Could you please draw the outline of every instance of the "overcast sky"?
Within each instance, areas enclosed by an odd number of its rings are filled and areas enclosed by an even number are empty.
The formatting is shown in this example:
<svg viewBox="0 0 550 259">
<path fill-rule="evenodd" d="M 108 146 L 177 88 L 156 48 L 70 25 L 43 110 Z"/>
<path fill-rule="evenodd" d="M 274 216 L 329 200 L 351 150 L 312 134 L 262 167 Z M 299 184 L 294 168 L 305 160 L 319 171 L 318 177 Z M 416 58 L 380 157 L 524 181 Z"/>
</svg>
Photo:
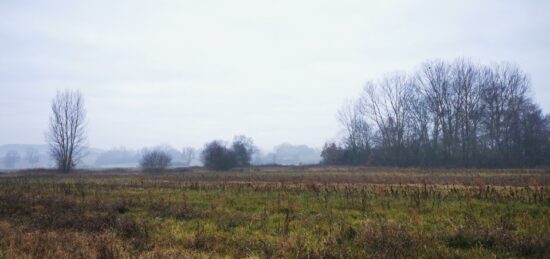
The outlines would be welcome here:
<svg viewBox="0 0 550 259">
<path fill-rule="evenodd" d="M 468 57 L 477 62 L 488 64 L 501 61 L 515 62 L 530 75 L 534 98 L 546 112 L 550 112 L 550 1 L 473 1 L 365 1 L 234 0 L 230 1 L 145 1 L 139 0 L 49 1 L 1 0 L 0 5 L 0 144 L 43 143 L 49 114 L 49 103 L 58 89 L 80 89 L 86 98 L 90 146 L 105 148 L 124 146 L 134 148 L 165 143 L 176 147 L 201 145 L 212 139 L 231 139 L 233 135 L 244 134 L 252 137 L 259 146 L 265 148 L 284 142 L 320 147 L 325 141 L 335 137 L 339 129 L 335 114 L 344 101 L 357 95 L 367 80 L 375 80 L 385 73 L 396 70 L 411 71 L 427 59 Z"/>
</svg>

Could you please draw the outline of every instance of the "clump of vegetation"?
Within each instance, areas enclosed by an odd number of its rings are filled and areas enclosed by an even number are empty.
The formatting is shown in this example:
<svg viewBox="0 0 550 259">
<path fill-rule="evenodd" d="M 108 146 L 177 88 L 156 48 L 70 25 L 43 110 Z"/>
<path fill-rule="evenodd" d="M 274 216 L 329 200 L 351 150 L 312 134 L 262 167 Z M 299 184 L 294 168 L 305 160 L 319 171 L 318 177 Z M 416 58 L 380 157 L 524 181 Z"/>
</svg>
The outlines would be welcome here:
<svg viewBox="0 0 550 259">
<path fill-rule="evenodd" d="M 248 138 L 244 136 L 237 136 L 229 148 L 221 141 L 213 141 L 206 144 L 201 154 L 201 159 L 205 167 L 215 170 L 228 170 L 235 167 L 241 167 L 250 166 L 252 155 L 256 149 L 251 138 Z"/>
<path fill-rule="evenodd" d="M 155 150 L 151 151 L 146 151 L 142 156 L 140 163 L 141 168 L 148 171 L 154 171 L 163 170 L 167 168 L 170 164 L 172 160 L 172 158 L 168 153 L 161 150 Z"/>
</svg>

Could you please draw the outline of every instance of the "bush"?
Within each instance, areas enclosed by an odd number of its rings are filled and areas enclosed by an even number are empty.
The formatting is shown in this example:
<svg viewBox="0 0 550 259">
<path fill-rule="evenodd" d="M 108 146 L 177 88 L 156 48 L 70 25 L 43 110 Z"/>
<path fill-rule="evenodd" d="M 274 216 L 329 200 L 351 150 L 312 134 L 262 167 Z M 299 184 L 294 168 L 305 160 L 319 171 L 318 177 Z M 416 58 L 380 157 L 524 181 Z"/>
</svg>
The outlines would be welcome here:
<svg viewBox="0 0 550 259">
<path fill-rule="evenodd" d="M 343 164 L 343 159 L 344 149 L 335 143 L 325 143 L 321 155 L 322 159 L 321 163 L 325 165 L 338 165 Z"/>
<path fill-rule="evenodd" d="M 242 167 L 249 166 L 252 155 L 256 149 L 253 144 L 252 139 L 242 136 L 237 136 L 234 140 L 230 148 L 228 148 L 222 141 L 213 141 L 206 144 L 201 154 L 201 159 L 205 167 L 215 170 L 228 170 L 235 167 Z"/>
<path fill-rule="evenodd" d="M 320 164 L 327 165 L 352 165 L 356 166 L 361 165 L 369 165 L 371 158 L 370 151 L 369 147 L 345 144 L 342 146 L 336 143 L 332 142 L 327 142 L 323 147 L 321 154 L 322 159 Z"/>
<path fill-rule="evenodd" d="M 201 154 L 201 159 L 205 167 L 216 170 L 227 170 L 232 168 L 236 166 L 236 160 L 231 149 L 227 148 L 221 141 L 213 141 L 205 145 L 204 149 Z"/>
<path fill-rule="evenodd" d="M 172 157 L 167 153 L 163 151 L 157 150 L 153 151 L 151 151 L 145 152 L 140 161 L 140 165 L 143 169 L 148 170 L 162 170 L 168 167 L 171 163 Z"/>
</svg>

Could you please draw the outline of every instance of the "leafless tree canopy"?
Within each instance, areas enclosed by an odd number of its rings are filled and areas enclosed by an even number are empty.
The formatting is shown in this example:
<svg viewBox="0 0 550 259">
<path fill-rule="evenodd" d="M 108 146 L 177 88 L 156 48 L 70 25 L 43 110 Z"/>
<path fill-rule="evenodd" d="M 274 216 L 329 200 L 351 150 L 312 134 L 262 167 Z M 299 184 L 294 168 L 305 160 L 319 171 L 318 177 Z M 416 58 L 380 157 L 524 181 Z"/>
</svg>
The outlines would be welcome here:
<svg viewBox="0 0 550 259">
<path fill-rule="evenodd" d="M 517 66 L 506 63 L 487 66 L 476 64 L 464 59 L 458 59 L 451 63 L 439 60 L 425 62 L 414 74 L 395 73 L 387 75 L 379 82 L 369 82 L 362 93 L 353 104 L 347 103 L 339 113 L 339 119 L 346 133 L 342 144 L 332 143 L 325 145 L 326 162 L 350 164 L 368 164 L 402 166 L 470 166 L 515 167 L 546 165 L 550 164 L 550 116 L 544 115 L 538 105 L 529 97 L 530 80 Z M 364 147 L 358 150 L 357 139 Z"/>
<path fill-rule="evenodd" d="M 332 161 L 341 161 L 336 163 L 361 164 L 365 162 L 364 159 L 369 157 L 371 151 L 370 148 L 372 140 L 371 131 L 371 127 L 363 118 L 360 103 L 355 103 L 351 101 L 347 101 L 339 111 L 338 114 L 338 119 L 343 127 L 346 134 L 343 140 L 344 145 L 348 147 L 346 150 L 340 150 L 338 146 L 334 143 L 331 143 L 325 146 L 327 149 L 322 155 L 323 157 L 327 156 Z"/>
<path fill-rule="evenodd" d="M 162 170 L 167 168 L 171 164 L 172 158 L 167 152 L 160 150 L 154 150 L 152 151 L 146 151 L 143 155 L 140 161 L 140 165 L 143 169 L 148 170 Z"/>
<path fill-rule="evenodd" d="M 86 141 L 85 126 L 86 113 L 82 94 L 78 91 L 67 90 L 58 92 L 51 105 L 51 113 L 47 138 L 51 154 L 57 165 L 58 169 L 64 172 L 68 172 L 74 168 L 84 153 Z"/>
</svg>

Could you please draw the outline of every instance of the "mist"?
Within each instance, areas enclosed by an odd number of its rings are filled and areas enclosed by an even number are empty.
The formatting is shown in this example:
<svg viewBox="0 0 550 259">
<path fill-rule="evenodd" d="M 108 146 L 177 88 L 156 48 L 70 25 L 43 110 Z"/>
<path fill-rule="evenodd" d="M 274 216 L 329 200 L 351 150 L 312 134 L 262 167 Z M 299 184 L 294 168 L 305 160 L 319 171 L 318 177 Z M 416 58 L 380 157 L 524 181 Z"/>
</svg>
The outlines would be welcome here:
<svg viewBox="0 0 550 259">
<path fill-rule="evenodd" d="M 0 144 L 43 144 L 47 124 L 50 100 L 59 89 L 78 89 L 84 94 L 88 115 L 89 146 L 106 150 L 122 146 L 136 150 L 166 143 L 175 147 L 191 146 L 199 148 L 212 139 L 230 139 L 239 133 L 252 137 L 257 145 L 268 152 L 281 143 L 289 143 L 320 148 L 340 130 L 335 113 L 346 100 L 358 94 L 367 82 L 394 70 L 413 70 L 424 60 L 435 58 L 451 60 L 457 57 L 470 57 L 475 61 L 485 63 L 512 61 L 524 69 L 529 75 L 535 100 L 546 113 L 550 110 L 550 91 L 547 70 L 550 65 L 550 38 L 547 31 L 550 26 L 549 2 L 540 1 L 517 2 L 513 1 L 469 1 L 412 3 L 401 1 L 367 2 L 363 1 L 327 2 L 264 1 L 204 2 L 161 1 L 153 4 L 147 1 L 96 1 L 92 4 L 70 1 L 3 1 L 0 5 L 0 104 Z"/>
</svg>

